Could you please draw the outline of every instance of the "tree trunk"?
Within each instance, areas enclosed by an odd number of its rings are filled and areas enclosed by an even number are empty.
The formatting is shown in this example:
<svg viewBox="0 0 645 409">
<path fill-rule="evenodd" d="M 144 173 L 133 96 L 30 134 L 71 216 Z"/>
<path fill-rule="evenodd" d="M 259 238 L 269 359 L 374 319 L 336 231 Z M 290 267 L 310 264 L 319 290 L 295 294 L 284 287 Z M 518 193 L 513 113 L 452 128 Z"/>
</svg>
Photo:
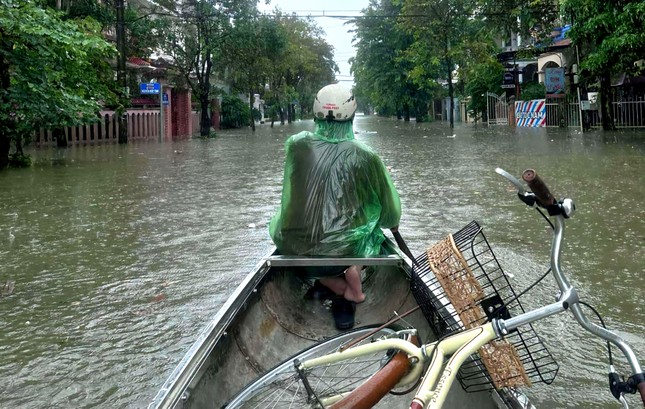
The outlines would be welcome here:
<svg viewBox="0 0 645 409">
<path fill-rule="evenodd" d="M 611 100 L 610 96 L 611 90 L 611 82 L 609 73 L 604 73 L 600 79 L 600 94 L 601 114 L 602 126 L 604 130 L 613 130 L 616 128 L 614 126 L 613 115 L 611 107 Z"/>
<path fill-rule="evenodd" d="M 10 142 L 8 132 L 8 128 L 4 126 L 0 125 L 0 170 L 8 167 L 9 162 Z"/>
<path fill-rule="evenodd" d="M 253 108 L 253 91 L 250 90 L 249 93 L 249 98 L 250 118 L 250 125 L 253 132 L 256 130 L 255 123 Z"/>
<path fill-rule="evenodd" d="M 283 108 L 281 107 L 280 106 L 279 112 L 281 125 L 284 125 L 285 123 L 285 113 Z"/>
<path fill-rule="evenodd" d="M 201 110 L 200 119 L 200 137 L 208 137 L 210 133 L 211 123 L 210 119 L 209 114 L 210 103 L 208 94 L 201 93 L 203 94 L 200 98 L 200 106 Z"/>
<path fill-rule="evenodd" d="M 52 137 L 55 138 L 56 142 L 56 146 L 60 148 L 65 148 L 68 146 L 67 139 L 65 135 L 64 129 L 60 128 L 57 128 L 52 130 Z"/>
<path fill-rule="evenodd" d="M 16 155 L 20 158 L 25 157 L 22 144 L 22 136 L 21 136 L 17 138 L 16 138 L 14 142 L 16 149 Z"/>
<path fill-rule="evenodd" d="M 288 106 L 288 123 L 292 123 L 295 119 L 295 108 L 294 104 L 290 103 Z"/>
<path fill-rule="evenodd" d="M 2 36 L 0 34 L 0 45 L 1 49 L 0 56 L 0 106 L 2 106 L 9 102 L 4 99 L 5 92 L 10 88 L 10 71 L 9 62 L 4 59 L 3 55 L 5 50 L 11 50 L 14 43 L 2 40 Z M 0 121 L 0 170 L 5 168 L 9 165 L 10 139 L 11 128 L 14 126 L 10 121 Z"/>
<path fill-rule="evenodd" d="M 448 81 L 448 90 L 450 102 L 449 103 L 449 124 L 451 129 L 455 128 L 454 127 L 454 88 L 452 82 L 452 63 L 449 58 L 447 62 L 448 64 L 448 73 L 447 77 Z"/>
<path fill-rule="evenodd" d="M 125 107 L 128 106 L 126 90 L 127 86 L 126 67 L 126 38 L 124 12 L 125 5 L 124 0 L 117 0 L 115 4 L 116 10 L 116 30 L 118 57 L 117 66 L 117 81 L 120 88 L 118 93 L 120 102 L 122 109 L 117 109 L 116 111 L 118 126 L 118 144 L 125 144 L 128 142 L 127 123 L 127 119 L 125 116 Z"/>
</svg>

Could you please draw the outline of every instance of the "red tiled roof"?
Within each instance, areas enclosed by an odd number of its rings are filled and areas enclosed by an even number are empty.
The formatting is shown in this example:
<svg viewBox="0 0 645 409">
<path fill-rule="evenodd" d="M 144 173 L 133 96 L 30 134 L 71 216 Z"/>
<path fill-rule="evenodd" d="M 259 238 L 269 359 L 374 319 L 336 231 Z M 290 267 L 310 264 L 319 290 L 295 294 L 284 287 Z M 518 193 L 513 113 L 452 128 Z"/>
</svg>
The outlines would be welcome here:
<svg viewBox="0 0 645 409">
<path fill-rule="evenodd" d="M 566 38 L 554 42 L 551 46 L 567 46 L 571 44 L 571 40 L 570 38 Z"/>
<path fill-rule="evenodd" d="M 143 66 L 150 66 L 151 64 L 144 60 L 138 57 L 129 57 L 127 61 L 136 65 Z"/>
</svg>

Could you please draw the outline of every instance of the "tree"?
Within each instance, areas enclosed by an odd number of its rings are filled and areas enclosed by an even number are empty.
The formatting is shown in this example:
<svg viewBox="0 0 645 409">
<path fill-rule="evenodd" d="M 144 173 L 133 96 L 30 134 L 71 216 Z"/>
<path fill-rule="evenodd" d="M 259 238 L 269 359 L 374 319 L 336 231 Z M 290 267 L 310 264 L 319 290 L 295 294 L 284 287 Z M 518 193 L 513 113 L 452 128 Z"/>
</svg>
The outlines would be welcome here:
<svg viewBox="0 0 645 409">
<path fill-rule="evenodd" d="M 480 60 L 473 64 L 470 64 L 460 69 L 460 78 L 463 78 L 465 85 L 465 94 L 471 97 L 467 108 L 473 113 L 476 119 L 478 112 L 486 112 L 487 106 L 487 92 L 493 92 L 496 96 L 502 92 L 500 80 L 504 71 L 504 67 L 493 55 L 489 55 L 486 60 Z"/>
<path fill-rule="evenodd" d="M 570 34 L 574 44 L 578 47 L 581 55 L 581 69 L 583 80 L 600 80 L 601 116 L 604 130 L 614 128 L 609 96 L 612 73 L 623 72 L 633 72 L 635 68 L 633 63 L 645 56 L 645 2 L 638 0 L 620 0 L 611 2 L 596 0 L 564 0 L 562 4 L 562 10 L 572 23 Z"/>
<path fill-rule="evenodd" d="M 408 31 L 413 35 L 417 44 L 415 48 L 423 50 L 428 55 L 433 55 L 437 60 L 440 66 L 447 84 L 450 103 L 449 114 L 450 128 L 454 127 L 454 99 L 455 93 L 453 81 L 458 62 L 465 60 L 464 52 L 468 49 L 466 45 L 472 33 L 471 27 L 475 22 L 474 17 L 477 6 L 475 0 L 405 0 L 402 12 L 408 16 L 403 22 Z"/>
<path fill-rule="evenodd" d="M 128 75 L 126 64 L 127 57 L 133 56 L 142 57 L 150 56 L 152 50 L 159 48 L 160 40 L 160 33 L 164 32 L 165 19 L 153 18 L 150 14 L 139 15 L 139 10 L 132 7 L 123 0 L 42 0 L 49 6 L 63 11 L 62 20 L 80 20 L 90 17 L 101 25 L 101 32 L 112 29 L 116 29 L 116 42 L 118 53 L 116 61 L 116 73 L 117 81 L 110 84 L 113 91 L 118 97 L 114 106 L 106 105 L 107 108 L 115 109 L 117 114 L 119 131 L 118 139 L 119 143 L 127 143 L 127 118 L 124 114 L 126 109 L 130 106 L 130 97 L 128 89 L 138 89 L 138 79 L 133 75 Z M 66 146 L 67 142 L 65 138 L 56 137 L 58 146 Z M 62 135 L 64 129 L 54 129 L 53 134 Z"/>
<path fill-rule="evenodd" d="M 227 38 L 232 32 L 233 27 L 240 24 L 251 16 L 255 9 L 255 2 L 251 0 L 188 0 L 180 2 L 165 0 L 159 2 L 165 9 L 170 24 L 165 41 L 164 50 L 170 54 L 173 60 L 171 65 L 183 82 L 187 84 L 200 104 L 201 115 L 200 122 L 200 134 L 203 138 L 209 135 L 211 123 L 210 114 L 210 102 L 217 90 L 212 85 L 212 77 L 218 69 L 223 58 L 222 46 Z"/>
<path fill-rule="evenodd" d="M 280 116 L 281 123 L 285 123 L 285 116 L 288 121 L 294 120 L 295 110 L 294 102 L 298 101 L 301 107 L 311 107 L 317 91 L 323 86 L 335 81 L 335 74 L 339 70 L 333 59 L 333 47 L 324 40 L 324 31 L 310 19 L 302 19 L 292 15 L 284 15 L 277 9 L 274 14 L 279 21 L 287 41 L 284 51 L 271 60 L 271 67 L 269 79 L 269 100 L 274 104 L 274 108 Z"/>
<path fill-rule="evenodd" d="M 427 56 L 412 48 L 414 41 L 413 36 L 404 30 L 400 23 L 401 4 L 390 0 L 372 0 L 368 8 L 363 11 L 363 17 L 356 19 L 355 39 L 357 51 L 356 57 L 351 60 L 356 86 L 356 93 L 367 97 L 370 103 L 380 115 L 401 115 L 407 122 L 413 114 L 420 120 L 427 112 L 427 105 L 433 93 L 436 89 L 437 83 L 426 75 L 430 70 L 430 66 L 436 66 L 436 60 Z"/>
<path fill-rule="evenodd" d="M 240 23 L 233 28 L 233 32 L 225 41 L 224 53 L 225 65 L 230 74 L 234 90 L 239 90 L 248 95 L 249 109 L 253 111 L 254 94 L 263 92 L 271 70 L 272 60 L 283 55 L 287 45 L 286 36 L 277 20 L 264 16 L 257 15 Z M 255 132 L 255 120 L 251 114 L 250 119 L 250 126 Z"/>
<path fill-rule="evenodd" d="M 61 13 L 50 9 L 42 9 L 35 0 L 0 0 L 0 169 L 8 166 L 11 158 L 18 160 L 24 158 L 23 147 L 29 140 L 34 129 L 52 129 L 85 124 L 96 120 L 100 106 L 99 101 L 110 101 L 115 98 L 106 85 L 111 79 L 112 73 L 107 61 L 114 56 L 114 48 L 100 36 L 100 25 L 90 17 L 79 21 L 61 19 Z M 10 156 L 12 142 L 16 152 Z"/>
<path fill-rule="evenodd" d="M 485 24 L 495 35 L 509 38 L 516 33 L 520 34 L 523 38 L 533 38 L 536 42 L 541 43 L 550 40 L 552 28 L 560 24 L 559 3 L 552 0 L 538 0 L 511 2 L 507 0 L 479 0 L 476 4 L 475 13 L 476 19 Z"/>
</svg>

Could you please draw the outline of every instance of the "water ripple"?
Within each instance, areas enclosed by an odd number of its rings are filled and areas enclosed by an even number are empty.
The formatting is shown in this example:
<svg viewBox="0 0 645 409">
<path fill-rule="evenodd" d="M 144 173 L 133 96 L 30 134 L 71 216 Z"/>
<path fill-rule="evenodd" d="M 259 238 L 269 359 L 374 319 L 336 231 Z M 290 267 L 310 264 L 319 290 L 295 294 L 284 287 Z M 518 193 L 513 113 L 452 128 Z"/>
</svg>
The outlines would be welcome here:
<svg viewBox="0 0 645 409">
<path fill-rule="evenodd" d="M 245 130 L 221 132 L 216 140 L 96 146 L 34 152 L 37 165 L 31 169 L 0 172 L 0 280 L 15 281 L 14 294 L 0 298 L 0 370 L 3 387 L 1 406 L 15 408 L 144 408 L 204 326 L 262 256 L 273 247 L 266 227 L 279 202 L 285 139 L 291 134 L 311 127 L 310 120 L 285 126 L 260 126 L 255 134 Z M 643 174 L 645 143 L 641 133 L 571 135 L 559 130 L 532 130 L 462 126 L 450 132 L 441 123 L 421 124 L 357 117 L 357 137 L 382 155 L 400 192 L 404 211 L 400 230 L 415 253 L 475 218 L 481 223 L 516 288 L 524 289 L 543 273 L 549 244 L 548 231 L 532 211 L 521 206 L 493 171 L 498 165 L 517 175 L 527 166 L 540 169 L 557 194 L 565 192 L 576 199 L 579 212 L 569 225 L 563 263 L 584 299 L 596 306 L 612 326 L 639 351 L 645 351 L 642 274 L 645 256 L 644 238 L 643 185 L 635 178 L 620 176 Z M 605 387 L 605 351 L 564 314 L 535 325 L 562 368 L 552 386 L 537 385 L 529 394 L 539 408 L 605 408 L 612 401 Z M 526 309 L 551 301 L 556 291 L 551 279 L 522 299 Z M 46 164 L 55 155 L 63 165 L 53 168 Z"/>
</svg>

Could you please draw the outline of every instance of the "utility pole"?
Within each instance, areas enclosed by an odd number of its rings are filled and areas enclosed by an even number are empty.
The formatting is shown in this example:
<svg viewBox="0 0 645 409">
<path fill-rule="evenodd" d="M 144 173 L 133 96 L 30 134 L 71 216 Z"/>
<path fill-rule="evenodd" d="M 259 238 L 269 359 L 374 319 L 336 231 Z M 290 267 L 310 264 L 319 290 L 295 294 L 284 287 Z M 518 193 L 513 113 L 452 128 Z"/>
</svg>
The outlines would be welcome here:
<svg viewBox="0 0 645 409">
<path fill-rule="evenodd" d="M 125 0 L 115 0 L 116 14 L 116 30 L 118 57 L 117 66 L 117 82 L 120 89 L 120 96 L 122 112 L 120 110 L 116 112 L 119 127 L 118 140 L 119 144 L 126 144 L 128 139 L 127 128 L 127 116 L 125 110 L 125 101 L 127 97 L 126 62 L 126 40 L 125 36 L 124 5 Z"/>
</svg>

